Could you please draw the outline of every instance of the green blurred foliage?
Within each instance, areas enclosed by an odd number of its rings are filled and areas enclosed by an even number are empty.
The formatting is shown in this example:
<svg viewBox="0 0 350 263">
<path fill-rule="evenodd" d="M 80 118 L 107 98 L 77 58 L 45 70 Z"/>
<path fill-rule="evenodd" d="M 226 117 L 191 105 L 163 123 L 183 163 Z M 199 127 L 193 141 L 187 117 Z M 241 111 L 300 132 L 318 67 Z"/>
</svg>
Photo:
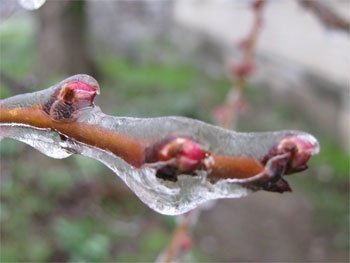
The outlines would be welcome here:
<svg viewBox="0 0 350 263">
<path fill-rule="evenodd" d="M 320 138 L 321 152 L 310 161 L 310 165 L 309 177 L 298 178 L 297 183 L 312 199 L 315 211 L 315 218 L 314 223 L 316 231 L 326 233 L 331 240 L 334 246 L 339 249 L 348 249 L 350 246 L 348 233 L 350 232 L 349 225 L 350 220 L 349 209 L 350 205 L 349 194 L 350 157 L 348 153 L 335 142 L 328 138 Z"/>
<path fill-rule="evenodd" d="M 12 76 L 21 78 L 33 70 L 35 63 L 35 52 L 33 52 L 35 49 L 35 39 L 33 21 L 30 19 L 22 17 L 18 17 L 14 20 L 3 21 L 0 28 L 0 33 L 1 39 L 0 43 L 1 59 L 1 69 L 6 68 L 10 72 Z"/>
<path fill-rule="evenodd" d="M 53 228 L 54 234 L 62 248 L 69 253 L 69 260 L 72 262 L 100 262 L 107 261 L 110 249 L 111 243 L 109 232 L 105 224 L 99 224 L 97 230 L 94 219 L 86 218 L 76 220 L 61 218 L 57 218 L 53 223 Z"/>
<path fill-rule="evenodd" d="M 229 80 L 215 79 L 205 75 L 197 69 L 187 64 L 182 64 L 176 65 L 135 63 L 127 60 L 121 57 L 98 57 L 98 66 L 102 71 L 104 77 L 101 82 L 102 90 L 100 98 L 97 98 L 97 103 L 103 108 L 106 113 L 122 116 L 149 117 L 164 115 L 178 115 L 196 118 L 208 121 L 212 121 L 212 117 L 210 111 L 214 106 L 219 104 L 223 99 L 230 86 Z M 150 103 L 155 101 L 158 103 Z"/>
</svg>

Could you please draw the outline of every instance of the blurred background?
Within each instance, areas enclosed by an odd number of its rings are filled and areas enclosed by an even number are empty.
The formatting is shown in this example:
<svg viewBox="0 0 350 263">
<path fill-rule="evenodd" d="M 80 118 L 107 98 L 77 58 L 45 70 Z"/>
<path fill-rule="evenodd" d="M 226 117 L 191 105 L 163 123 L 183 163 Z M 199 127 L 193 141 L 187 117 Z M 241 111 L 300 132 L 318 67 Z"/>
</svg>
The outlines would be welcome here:
<svg viewBox="0 0 350 263">
<path fill-rule="evenodd" d="M 248 261 L 271 262 L 349 262 L 349 145 L 350 31 L 328 26 L 300 1 L 281 1 L 269 0 L 265 8 L 263 25 L 257 44 L 255 57 L 256 71 L 248 80 L 244 95 L 248 104 L 237 124 L 237 131 L 267 131 L 287 129 L 299 129 L 314 134 L 321 142 L 321 153 L 313 158 L 307 171 L 288 178 L 295 192 L 282 195 L 260 192 L 241 199 L 221 200 L 203 212 L 192 232 L 194 247 L 187 260 L 191 262 L 227 262 Z M 12 0 L 0 0 L 0 94 L 1 98 L 46 88 L 73 74 L 84 73 L 94 76 L 101 84 L 101 95 L 95 100 L 107 115 L 149 117 L 169 115 L 181 115 L 214 123 L 213 110 L 223 102 L 232 85 L 232 78 L 228 73 L 228 67 L 240 54 L 238 44 L 249 32 L 253 19 L 249 1 L 236 0 L 150 1 L 46 1 L 40 9 L 28 10 Z M 0 144 L 1 164 L 0 194 L 1 262 L 145 262 L 154 261 L 167 244 L 176 225 L 174 217 L 159 215 L 140 202 L 118 177 L 97 161 L 79 156 L 73 156 L 63 160 L 50 159 L 26 145 L 5 138 Z M 320 1 L 350 25 L 350 4 L 348 0 Z"/>
</svg>

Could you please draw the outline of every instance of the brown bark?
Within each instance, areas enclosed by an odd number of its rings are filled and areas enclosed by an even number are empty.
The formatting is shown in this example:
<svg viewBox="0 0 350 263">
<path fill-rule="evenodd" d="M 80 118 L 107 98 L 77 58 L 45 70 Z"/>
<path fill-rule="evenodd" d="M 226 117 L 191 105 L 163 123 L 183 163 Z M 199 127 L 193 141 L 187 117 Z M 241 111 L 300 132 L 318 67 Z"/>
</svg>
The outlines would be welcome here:
<svg viewBox="0 0 350 263">
<path fill-rule="evenodd" d="M 102 127 L 76 122 L 58 122 L 51 119 L 42 109 L 41 105 L 37 105 L 30 108 L 19 108 L 5 109 L 0 107 L 0 123 L 21 123 L 40 128 L 48 128 L 59 131 L 63 135 L 80 142 L 105 150 L 109 151 L 120 157 L 130 164 L 136 167 L 140 167 L 144 161 L 144 147 L 141 141 L 129 136 L 118 133 Z"/>
</svg>

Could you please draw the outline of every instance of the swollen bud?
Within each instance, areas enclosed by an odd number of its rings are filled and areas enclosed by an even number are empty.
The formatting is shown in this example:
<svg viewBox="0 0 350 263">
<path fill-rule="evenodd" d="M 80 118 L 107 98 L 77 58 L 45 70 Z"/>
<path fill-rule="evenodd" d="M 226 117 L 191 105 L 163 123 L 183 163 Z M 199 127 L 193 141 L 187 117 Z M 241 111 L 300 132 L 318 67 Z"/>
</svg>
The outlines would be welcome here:
<svg viewBox="0 0 350 263">
<path fill-rule="evenodd" d="M 298 136 L 289 136 L 281 140 L 277 147 L 277 152 L 281 154 L 289 152 L 290 153 L 290 157 L 287 164 L 286 170 L 286 174 L 302 171 L 307 168 L 307 164 L 311 156 L 319 152 L 319 146 L 318 142 L 314 138 L 309 135 L 305 136 L 302 135 Z"/>
<path fill-rule="evenodd" d="M 150 146 L 146 150 L 146 154 L 145 163 L 150 164 L 150 166 L 157 169 L 157 177 L 167 180 L 177 181 L 177 175 L 184 174 L 194 175 L 196 171 L 204 167 L 204 159 L 210 155 L 197 141 L 185 136 L 170 136 Z"/>
<path fill-rule="evenodd" d="M 255 66 L 253 63 L 249 62 L 240 62 L 236 64 L 234 64 L 231 68 L 231 73 L 235 75 L 245 77 L 243 76 L 248 76 L 254 73 L 255 71 Z"/>
<path fill-rule="evenodd" d="M 62 86 L 52 97 L 44 106 L 43 109 L 50 117 L 52 119 L 56 121 L 72 121 L 79 117 L 80 110 L 85 108 L 92 107 L 95 96 L 99 93 L 99 87 L 96 81 L 93 81 L 89 84 L 81 80 L 73 80 L 75 81 L 70 81 L 62 85 Z"/>
<path fill-rule="evenodd" d="M 271 149 L 267 155 L 263 158 L 262 163 L 265 164 L 276 156 L 281 156 L 280 160 L 278 163 L 278 167 L 283 168 L 283 174 L 289 174 L 302 171 L 308 168 L 307 164 L 311 156 L 317 154 L 320 148 L 318 143 L 316 139 L 312 136 L 308 134 L 295 136 L 293 135 L 284 137 Z"/>
</svg>

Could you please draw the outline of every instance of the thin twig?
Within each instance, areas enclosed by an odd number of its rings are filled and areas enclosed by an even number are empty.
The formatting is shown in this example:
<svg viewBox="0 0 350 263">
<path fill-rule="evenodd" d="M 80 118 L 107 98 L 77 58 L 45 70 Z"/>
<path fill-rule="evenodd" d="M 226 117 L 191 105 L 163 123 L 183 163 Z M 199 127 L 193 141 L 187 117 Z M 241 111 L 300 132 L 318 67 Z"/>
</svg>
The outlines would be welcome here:
<svg viewBox="0 0 350 263">
<path fill-rule="evenodd" d="M 254 72 L 254 65 L 253 60 L 254 52 L 258 36 L 262 25 L 263 15 L 263 8 L 267 2 L 264 0 L 254 0 L 251 4 L 254 14 L 254 21 L 251 29 L 248 35 L 239 45 L 243 52 L 241 60 L 233 65 L 231 68 L 231 72 L 234 77 L 234 81 L 233 85 L 226 98 L 224 105 L 220 106 L 215 110 L 214 114 L 219 123 L 219 125 L 225 128 L 230 129 L 235 127 L 238 116 L 239 110 L 243 107 L 245 103 L 243 99 L 243 93 L 245 86 L 246 78 Z"/>
<path fill-rule="evenodd" d="M 200 209 L 195 209 L 190 211 L 183 215 L 177 217 L 178 223 L 172 235 L 168 246 L 166 250 L 161 254 L 157 260 L 158 263 L 164 263 L 173 262 L 177 258 L 181 257 L 181 255 L 189 250 L 192 246 L 192 240 L 190 235 L 191 225 L 195 224 L 200 212 Z"/>
<path fill-rule="evenodd" d="M 311 0 L 299 0 L 300 4 L 306 8 L 307 8 L 317 17 L 324 26 L 330 29 L 334 29 L 344 31 L 347 33 L 350 33 L 350 21 L 338 14 L 328 6 L 323 3 L 319 1 Z M 348 8 L 350 7 L 349 5 Z"/>
</svg>

